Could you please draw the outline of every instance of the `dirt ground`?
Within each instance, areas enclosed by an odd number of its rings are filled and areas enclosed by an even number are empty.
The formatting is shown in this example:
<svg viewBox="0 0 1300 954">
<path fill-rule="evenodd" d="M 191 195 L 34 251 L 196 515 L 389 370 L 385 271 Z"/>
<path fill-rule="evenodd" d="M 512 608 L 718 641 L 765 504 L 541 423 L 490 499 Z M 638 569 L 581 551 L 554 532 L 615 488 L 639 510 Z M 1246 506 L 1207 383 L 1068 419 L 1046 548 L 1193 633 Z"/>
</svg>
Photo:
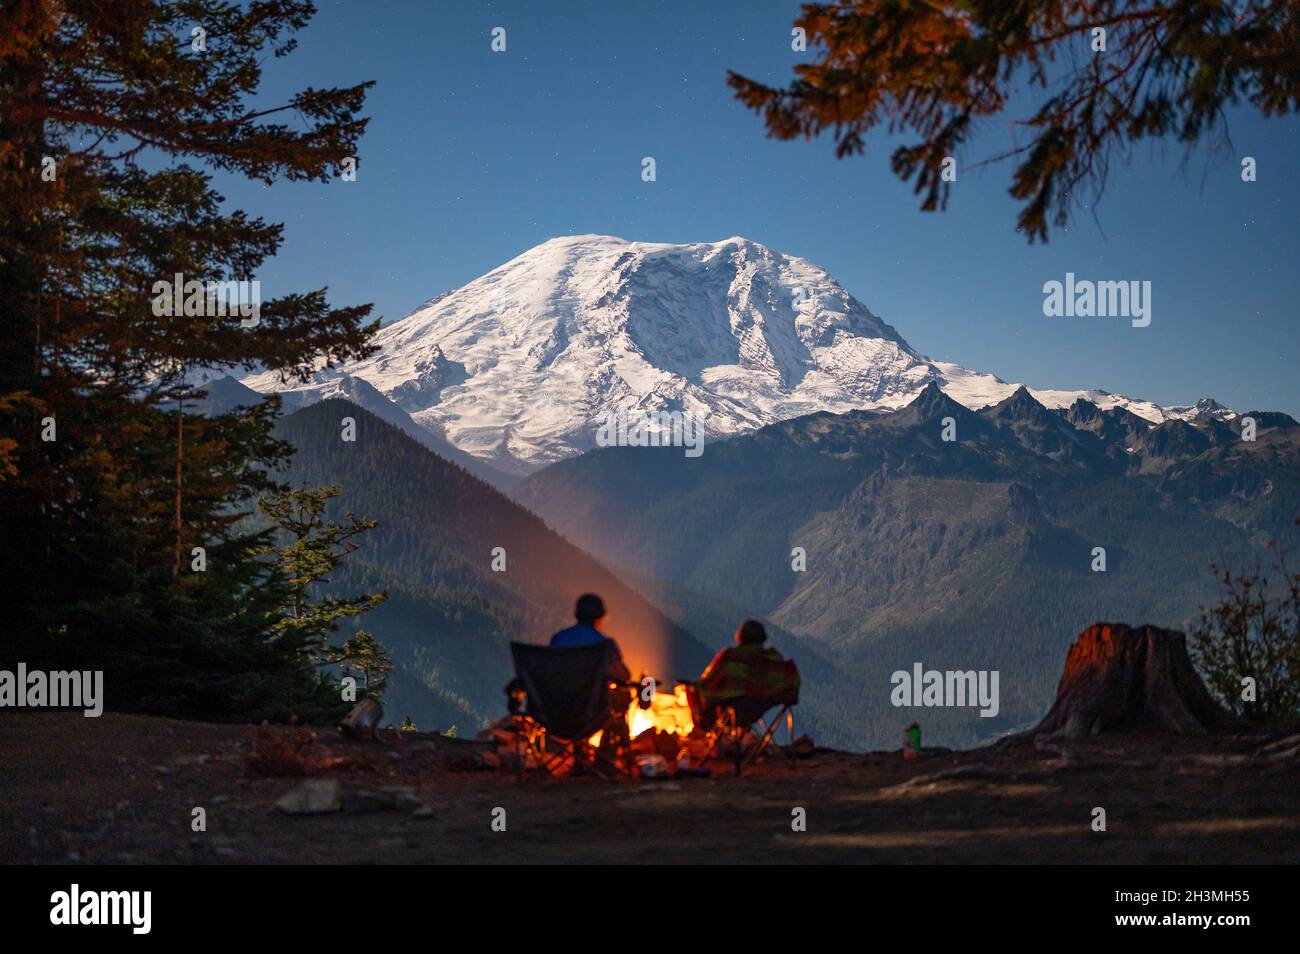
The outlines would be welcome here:
<svg viewBox="0 0 1300 954">
<path fill-rule="evenodd" d="M 111 714 L 91 720 L 69 712 L 10 712 L 0 714 L 0 861 L 7 863 L 627 863 L 1300 863 L 1300 771 L 1295 757 L 1271 760 L 1255 754 L 1265 739 L 1110 736 L 1041 749 L 1028 740 L 968 752 L 931 752 L 907 762 L 897 752 L 862 754 L 820 752 L 802 760 L 773 756 L 737 780 L 717 764 L 714 778 L 664 781 L 528 778 L 521 786 L 510 771 L 476 769 L 476 743 L 424 738 L 348 743 L 321 731 L 329 752 L 352 763 L 325 771 L 351 789 L 412 785 L 432 812 L 423 818 L 398 810 L 294 816 L 272 812 L 271 806 L 302 779 L 259 776 L 249 769 L 250 728 Z M 193 808 L 205 808 L 207 831 L 191 831 Z M 505 808 L 505 832 L 491 829 L 495 808 Z M 1091 830 L 1097 807 L 1105 809 L 1106 832 Z M 794 831 L 795 809 L 803 809 L 807 830 Z"/>
</svg>

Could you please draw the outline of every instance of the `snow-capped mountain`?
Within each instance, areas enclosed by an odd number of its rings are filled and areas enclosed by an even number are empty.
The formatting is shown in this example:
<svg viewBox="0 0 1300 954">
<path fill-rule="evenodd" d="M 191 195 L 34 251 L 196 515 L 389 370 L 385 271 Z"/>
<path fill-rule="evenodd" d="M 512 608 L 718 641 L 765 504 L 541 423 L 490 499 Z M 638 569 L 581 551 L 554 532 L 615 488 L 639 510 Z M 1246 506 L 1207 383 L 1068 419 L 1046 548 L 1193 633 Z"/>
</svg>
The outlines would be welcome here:
<svg viewBox="0 0 1300 954">
<path fill-rule="evenodd" d="M 284 385 L 275 374 L 251 374 L 242 383 L 260 392 L 281 391 L 292 404 L 309 403 L 331 394 L 365 391 L 369 405 L 386 398 L 406 418 L 482 463 L 516 476 L 590 449 L 607 414 L 628 411 L 680 411 L 693 415 L 714 439 L 813 412 L 902 407 L 934 380 L 950 397 L 973 409 L 997 403 L 1013 393 L 1019 385 L 920 355 L 892 328 L 852 297 L 822 267 L 736 236 L 719 242 L 681 245 L 631 242 L 611 236 L 582 235 L 552 239 L 385 327 L 376 335 L 377 353 L 366 360 L 319 372 L 308 385 Z M 1103 408 L 1120 406 L 1151 420 L 1230 412 L 1211 402 L 1185 408 L 1169 408 L 1096 390 L 1033 390 L 1045 406 L 1066 408 L 1081 396 Z"/>
</svg>

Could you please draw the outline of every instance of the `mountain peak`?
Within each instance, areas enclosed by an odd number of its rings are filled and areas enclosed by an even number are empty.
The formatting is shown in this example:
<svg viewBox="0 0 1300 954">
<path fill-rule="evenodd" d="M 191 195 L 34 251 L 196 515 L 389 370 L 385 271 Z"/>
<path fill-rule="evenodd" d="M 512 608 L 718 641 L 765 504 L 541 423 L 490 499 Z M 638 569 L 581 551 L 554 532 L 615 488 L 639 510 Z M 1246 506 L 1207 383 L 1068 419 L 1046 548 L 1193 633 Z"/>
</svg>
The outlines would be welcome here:
<svg viewBox="0 0 1300 954">
<path fill-rule="evenodd" d="M 729 246 L 738 246 L 770 253 L 769 249 L 763 244 L 739 235 L 735 235 L 712 242 L 708 241 L 678 244 L 629 240 L 619 236 L 599 233 L 582 233 L 576 234 L 554 236 L 532 247 L 523 253 L 523 257 L 545 250 L 579 247 L 633 247 L 651 250 L 714 248 L 720 249 Z"/>
<path fill-rule="evenodd" d="M 989 420 L 999 428 L 1014 435 L 1018 443 L 1034 452 L 1058 460 L 1072 459 L 1098 449 L 1095 433 L 1104 426 L 1097 405 L 1078 399 L 1063 413 L 1053 413 L 1025 387 L 1021 386 L 1003 401 L 980 412 L 980 416 Z M 1089 432 L 1086 438 L 1082 432 Z"/>
<path fill-rule="evenodd" d="M 1034 397 L 1025 385 L 1021 385 L 1009 396 L 983 413 L 1001 419 L 1028 420 L 1044 420 L 1044 415 L 1050 415 L 1045 406 Z"/>
<path fill-rule="evenodd" d="M 818 412 L 895 411 L 917 401 L 912 417 L 958 415 L 1003 401 L 1013 387 L 995 377 L 923 356 L 818 265 L 735 234 L 719 241 L 679 244 L 634 241 L 614 235 L 586 233 L 553 237 L 380 329 L 373 340 L 377 353 L 337 369 L 321 368 L 307 384 L 281 382 L 274 372 L 248 375 L 242 383 L 260 392 L 295 392 L 306 403 L 339 392 L 348 377 L 365 382 L 377 393 L 347 392 L 386 418 L 401 415 L 463 452 L 513 476 L 590 450 L 609 415 L 663 411 L 693 415 L 715 439 Z M 1104 404 L 1133 404 L 1148 419 L 1161 420 L 1163 408 L 1115 397 Z M 1038 401 L 1065 407 L 1079 392 L 1038 392 Z M 1029 413 L 1038 402 L 1022 387 L 1009 396 Z"/>
<path fill-rule="evenodd" d="M 1183 421 L 1194 422 L 1228 421 L 1236 417 L 1235 412 L 1218 403 L 1214 398 L 1206 397 L 1197 401 L 1194 405 L 1174 406 L 1165 409 L 1165 419 L 1175 419 Z"/>
<path fill-rule="evenodd" d="M 518 475 L 591 449 L 608 415 L 662 411 L 691 414 L 714 436 L 723 437 L 806 414 L 901 406 L 939 370 L 814 263 L 769 249 L 742 236 L 693 244 L 634 242 L 614 235 L 556 236 L 377 332 L 375 356 L 345 366 L 345 373 L 368 382 L 417 422 L 466 452 Z M 280 383 L 259 376 L 245 383 L 258 390 L 283 390 Z"/>
<path fill-rule="evenodd" d="M 960 419 L 972 415 L 968 409 L 948 396 L 936 381 L 931 380 L 922 389 L 913 400 L 898 412 L 892 419 L 900 424 L 909 425 L 927 423 L 948 416 Z"/>
<path fill-rule="evenodd" d="M 1214 420 L 1222 418 L 1228 409 L 1211 397 L 1206 397 L 1197 401 L 1195 405 L 1194 420 Z"/>
<path fill-rule="evenodd" d="M 1094 403 L 1080 396 L 1067 408 L 1067 418 L 1073 421 L 1095 420 L 1101 416 L 1101 409 Z"/>
<path fill-rule="evenodd" d="M 534 251 L 542 249 L 574 246 L 579 245 L 595 245 L 606 244 L 629 245 L 634 244 L 630 241 L 615 235 L 596 233 L 578 233 L 576 234 L 554 236 L 532 247 L 529 251 Z"/>
</svg>

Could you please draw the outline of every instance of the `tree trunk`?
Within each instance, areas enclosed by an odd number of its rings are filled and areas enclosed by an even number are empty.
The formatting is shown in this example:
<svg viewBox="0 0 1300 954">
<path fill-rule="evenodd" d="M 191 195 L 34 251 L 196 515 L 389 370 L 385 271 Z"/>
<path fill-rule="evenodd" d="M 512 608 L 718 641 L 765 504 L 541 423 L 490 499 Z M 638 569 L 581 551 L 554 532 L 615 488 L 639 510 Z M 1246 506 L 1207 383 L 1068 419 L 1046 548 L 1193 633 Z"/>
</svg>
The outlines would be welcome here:
<svg viewBox="0 0 1300 954">
<path fill-rule="evenodd" d="M 1070 648 L 1053 707 L 1030 734 L 1078 737 L 1114 731 L 1149 730 L 1188 734 L 1245 729 L 1248 725 L 1213 699 L 1189 659 L 1184 633 L 1147 625 L 1135 629 L 1123 624 L 1097 623 L 1080 634 Z"/>
<path fill-rule="evenodd" d="M 182 372 L 182 389 L 178 396 L 178 419 L 174 508 L 175 506 L 175 548 L 172 575 L 176 579 L 180 574 L 182 558 L 182 538 L 183 466 L 184 382 L 184 377 Z"/>
</svg>

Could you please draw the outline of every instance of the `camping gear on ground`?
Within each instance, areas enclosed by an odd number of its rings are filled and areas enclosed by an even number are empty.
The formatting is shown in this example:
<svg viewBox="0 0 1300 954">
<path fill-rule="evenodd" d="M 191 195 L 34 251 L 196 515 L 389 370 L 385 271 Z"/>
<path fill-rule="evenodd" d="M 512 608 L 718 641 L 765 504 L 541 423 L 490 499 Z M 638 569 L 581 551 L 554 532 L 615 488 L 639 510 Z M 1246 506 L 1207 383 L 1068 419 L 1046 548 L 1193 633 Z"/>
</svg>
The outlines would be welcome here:
<svg viewBox="0 0 1300 954">
<path fill-rule="evenodd" d="M 695 725 L 709 733 L 709 746 L 699 763 L 703 764 L 715 750 L 727 746 L 734 761 L 734 775 L 741 775 L 744 767 L 752 764 L 763 754 L 783 718 L 787 721 L 789 740 L 793 741 L 793 708 L 799 701 L 800 676 L 793 661 L 782 659 L 775 651 L 765 650 L 744 653 L 736 652 L 725 659 L 718 672 L 712 673 L 708 685 L 702 682 L 688 685 L 688 696 Z M 755 722 L 762 726 L 762 735 L 746 754 L 744 742 Z M 764 722 L 764 714 L 777 705 L 779 710 L 769 723 Z"/>
<path fill-rule="evenodd" d="M 637 773 L 640 777 L 650 779 L 669 777 L 669 766 L 667 760 L 661 755 L 655 753 L 636 756 Z"/>
<path fill-rule="evenodd" d="M 517 763 L 519 776 L 522 781 L 525 747 L 551 775 L 571 760 L 571 774 L 582 774 L 589 765 L 597 772 L 630 772 L 626 718 L 613 710 L 621 704 L 625 712 L 628 684 L 611 681 L 609 674 L 612 652 L 608 642 L 570 647 L 553 647 L 512 642 L 510 647 L 517 677 L 507 688 L 519 749 Z M 593 747 L 588 740 L 601 731 L 600 747 Z"/>
</svg>

